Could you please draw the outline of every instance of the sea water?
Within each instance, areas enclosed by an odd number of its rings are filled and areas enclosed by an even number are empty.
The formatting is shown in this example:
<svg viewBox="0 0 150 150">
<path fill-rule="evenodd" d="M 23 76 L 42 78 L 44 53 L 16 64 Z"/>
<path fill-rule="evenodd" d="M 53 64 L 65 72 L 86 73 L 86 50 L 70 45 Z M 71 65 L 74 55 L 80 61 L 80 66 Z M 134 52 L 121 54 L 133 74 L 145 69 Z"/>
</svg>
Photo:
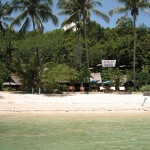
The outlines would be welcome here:
<svg viewBox="0 0 150 150">
<path fill-rule="evenodd" d="M 139 114 L 84 114 L 69 114 L 65 114 L 25 115 L 0 115 L 0 150 L 150 150 L 150 117 L 149 113 Z"/>
</svg>

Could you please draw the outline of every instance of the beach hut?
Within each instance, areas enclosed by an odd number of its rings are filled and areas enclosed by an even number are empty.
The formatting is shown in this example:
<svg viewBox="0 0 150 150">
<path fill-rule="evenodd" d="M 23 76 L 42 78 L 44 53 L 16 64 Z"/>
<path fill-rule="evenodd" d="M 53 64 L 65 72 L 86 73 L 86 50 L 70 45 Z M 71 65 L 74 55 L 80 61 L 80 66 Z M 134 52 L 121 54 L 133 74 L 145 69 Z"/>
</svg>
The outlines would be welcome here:
<svg viewBox="0 0 150 150">
<path fill-rule="evenodd" d="M 91 73 L 90 76 L 90 82 L 93 83 L 102 83 L 101 74 L 99 73 Z"/>
<path fill-rule="evenodd" d="M 99 86 L 102 82 L 101 75 L 100 73 L 91 73 L 90 76 L 91 90 L 94 90 L 99 91 Z"/>
<path fill-rule="evenodd" d="M 18 90 L 19 90 L 21 85 L 22 85 L 20 82 L 19 78 L 16 76 L 13 75 L 11 76 L 3 83 L 2 84 L 3 87 L 7 87 L 12 88 Z"/>
</svg>

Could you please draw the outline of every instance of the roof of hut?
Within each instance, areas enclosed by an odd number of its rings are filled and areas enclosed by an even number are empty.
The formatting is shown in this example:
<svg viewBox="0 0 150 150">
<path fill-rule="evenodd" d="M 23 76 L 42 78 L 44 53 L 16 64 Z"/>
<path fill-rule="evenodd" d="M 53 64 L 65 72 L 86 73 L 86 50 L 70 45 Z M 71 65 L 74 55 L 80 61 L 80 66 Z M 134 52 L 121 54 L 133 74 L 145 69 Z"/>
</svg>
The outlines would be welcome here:
<svg viewBox="0 0 150 150">
<path fill-rule="evenodd" d="M 101 83 L 102 82 L 101 75 L 100 73 L 91 73 L 90 77 L 91 75 L 90 80 L 90 82 Z"/>
<path fill-rule="evenodd" d="M 9 85 L 16 86 L 16 85 L 20 86 L 21 84 L 19 78 L 16 76 L 13 75 L 9 77 L 3 84 L 4 85 Z"/>
</svg>

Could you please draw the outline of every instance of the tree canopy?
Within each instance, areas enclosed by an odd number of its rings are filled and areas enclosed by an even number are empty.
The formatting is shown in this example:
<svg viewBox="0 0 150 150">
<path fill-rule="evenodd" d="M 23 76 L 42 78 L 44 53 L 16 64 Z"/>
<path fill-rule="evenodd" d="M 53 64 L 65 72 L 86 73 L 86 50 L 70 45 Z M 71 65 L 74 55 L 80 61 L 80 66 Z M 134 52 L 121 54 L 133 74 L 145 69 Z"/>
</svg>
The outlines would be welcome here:
<svg viewBox="0 0 150 150">
<path fill-rule="evenodd" d="M 1 24 L 3 20 L 10 21 L 10 20 L 2 17 L 10 16 L 12 9 L 17 10 L 21 8 L 21 12 L 18 17 L 14 17 L 9 27 L 13 27 L 14 24 L 22 24 L 21 31 L 27 31 L 20 37 L 19 31 L 15 31 L 3 25 L 4 33 L 2 29 L 0 32 L 0 60 L 1 74 L 1 84 L 10 74 L 14 74 L 18 76 L 22 83 L 22 90 L 31 90 L 32 87 L 41 87 L 43 91 L 49 91 L 54 92 L 57 87 L 60 90 L 61 83 L 72 84 L 87 85 L 90 74 L 89 70 L 96 73 L 100 72 L 102 75 L 102 80 L 111 80 L 117 86 L 124 84 L 128 86 L 131 91 L 131 81 L 133 84 L 135 76 L 132 74 L 134 65 L 136 65 L 136 88 L 139 90 L 150 84 L 149 76 L 150 72 L 149 68 L 150 66 L 150 28 L 143 24 L 139 26 L 135 26 L 136 32 L 136 62 L 133 56 L 135 49 L 133 34 L 133 28 L 134 20 L 129 17 L 120 22 L 121 18 L 118 19 L 119 25 L 114 28 L 105 28 L 95 21 L 91 21 L 89 16 L 93 12 L 100 15 L 100 8 L 101 4 L 100 1 L 84 1 L 80 2 L 76 0 L 71 1 L 69 0 L 66 1 L 62 0 L 58 1 L 58 5 L 60 10 L 60 14 L 66 14 L 68 15 L 66 20 L 64 20 L 64 25 L 73 22 L 75 23 L 76 30 L 70 30 L 67 32 L 63 29 L 58 29 L 46 32 L 40 32 L 44 27 L 41 22 L 50 20 L 51 18 L 56 24 L 58 20 L 52 13 L 51 7 L 52 1 L 45 0 L 33 2 L 21 0 L 22 1 L 14 0 L 9 5 L 9 11 L 5 14 L 1 13 L 0 20 Z M 101 67 L 101 61 L 105 59 L 110 60 L 116 59 L 116 67 L 110 69 Z M 30 19 L 32 26 L 35 22 L 35 27 L 33 31 L 27 30 L 30 24 L 26 25 Z M 106 14 L 101 14 L 107 22 L 109 18 Z M 141 7 L 146 8 L 140 2 Z M 42 63 L 42 72 L 41 69 L 40 60 Z M 0 7 L 4 8 L 2 2 Z M 123 78 L 126 78 L 126 83 L 124 82 Z M 98 4 L 95 10 L 95 4 Z M 126 1 L 118 1 L 122 3 Z M 88 59 L 88 66 L 87 63 L 87 57 Z M 86 56 L 88 51 L 88 57 Z"/>
</svg>

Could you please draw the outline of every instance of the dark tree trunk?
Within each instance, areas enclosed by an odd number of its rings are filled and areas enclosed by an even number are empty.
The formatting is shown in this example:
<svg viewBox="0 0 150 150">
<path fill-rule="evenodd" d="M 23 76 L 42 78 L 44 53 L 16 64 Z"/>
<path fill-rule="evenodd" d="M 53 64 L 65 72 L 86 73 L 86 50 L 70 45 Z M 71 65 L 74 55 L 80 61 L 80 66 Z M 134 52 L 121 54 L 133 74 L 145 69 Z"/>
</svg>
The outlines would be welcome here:
<svg viewBox="0 0 150 150">
<path fill-rule="evenodd" d="M 84 26 L 84 36 L 85 42 L 86 54 L 86 58 L 87 68 L 89 71 L 89 60 L 88 49 L 87 36 L 86 27 L 85 20 L 83 24 Z M 91 91 L 90 77 L 90 75 L 88 79 L 89 83 L 89 91 Z"/>
<path fill-rule="evenodd" d="M 79 22 L 77 22 L 76 25 L 77 26 L 76 29 L 76 37 L 77 35 L 76 39 L 77 45 L 77 50 L 78 60 L 79 70 L 82 66 L 81 55 L 80 42 L 80 33 Z"/>
<path fill-rule="evenodd" d="M 36 48 L 38 56 L 38 59 L 40 67 L 41 72 L 43 72 L 43 66 L 41 58 L 41 54 L 39 45 L 39 41 L 35 27 L 34 17 L 33 19 L 33 27 L 35 39 L 36 44 Z"/>
<path fill-rule="evenodd" d="M 134 50 L 133 63 L 134 79 L 134 91 L 136 91 L 136 17 L 134 14 L 133 18 L 133 22 L 134 34 Z"/>
<path fill-rule="evenodd" d="M 40 67 L 40 76 L 42 74 L 43 70 L 43 66 L 41 58 L 41 54 L 39 45 L 39 41 L 35 27 L 34 17 L 32 17 L 33 24 L 33 28 L 35 36 L 36 48 L 38 56 L 38 59 Z M 41 94 L 41 80 L 40 78 L 38 85 L 39 83 L 39 94 Z"/>
</svg>

